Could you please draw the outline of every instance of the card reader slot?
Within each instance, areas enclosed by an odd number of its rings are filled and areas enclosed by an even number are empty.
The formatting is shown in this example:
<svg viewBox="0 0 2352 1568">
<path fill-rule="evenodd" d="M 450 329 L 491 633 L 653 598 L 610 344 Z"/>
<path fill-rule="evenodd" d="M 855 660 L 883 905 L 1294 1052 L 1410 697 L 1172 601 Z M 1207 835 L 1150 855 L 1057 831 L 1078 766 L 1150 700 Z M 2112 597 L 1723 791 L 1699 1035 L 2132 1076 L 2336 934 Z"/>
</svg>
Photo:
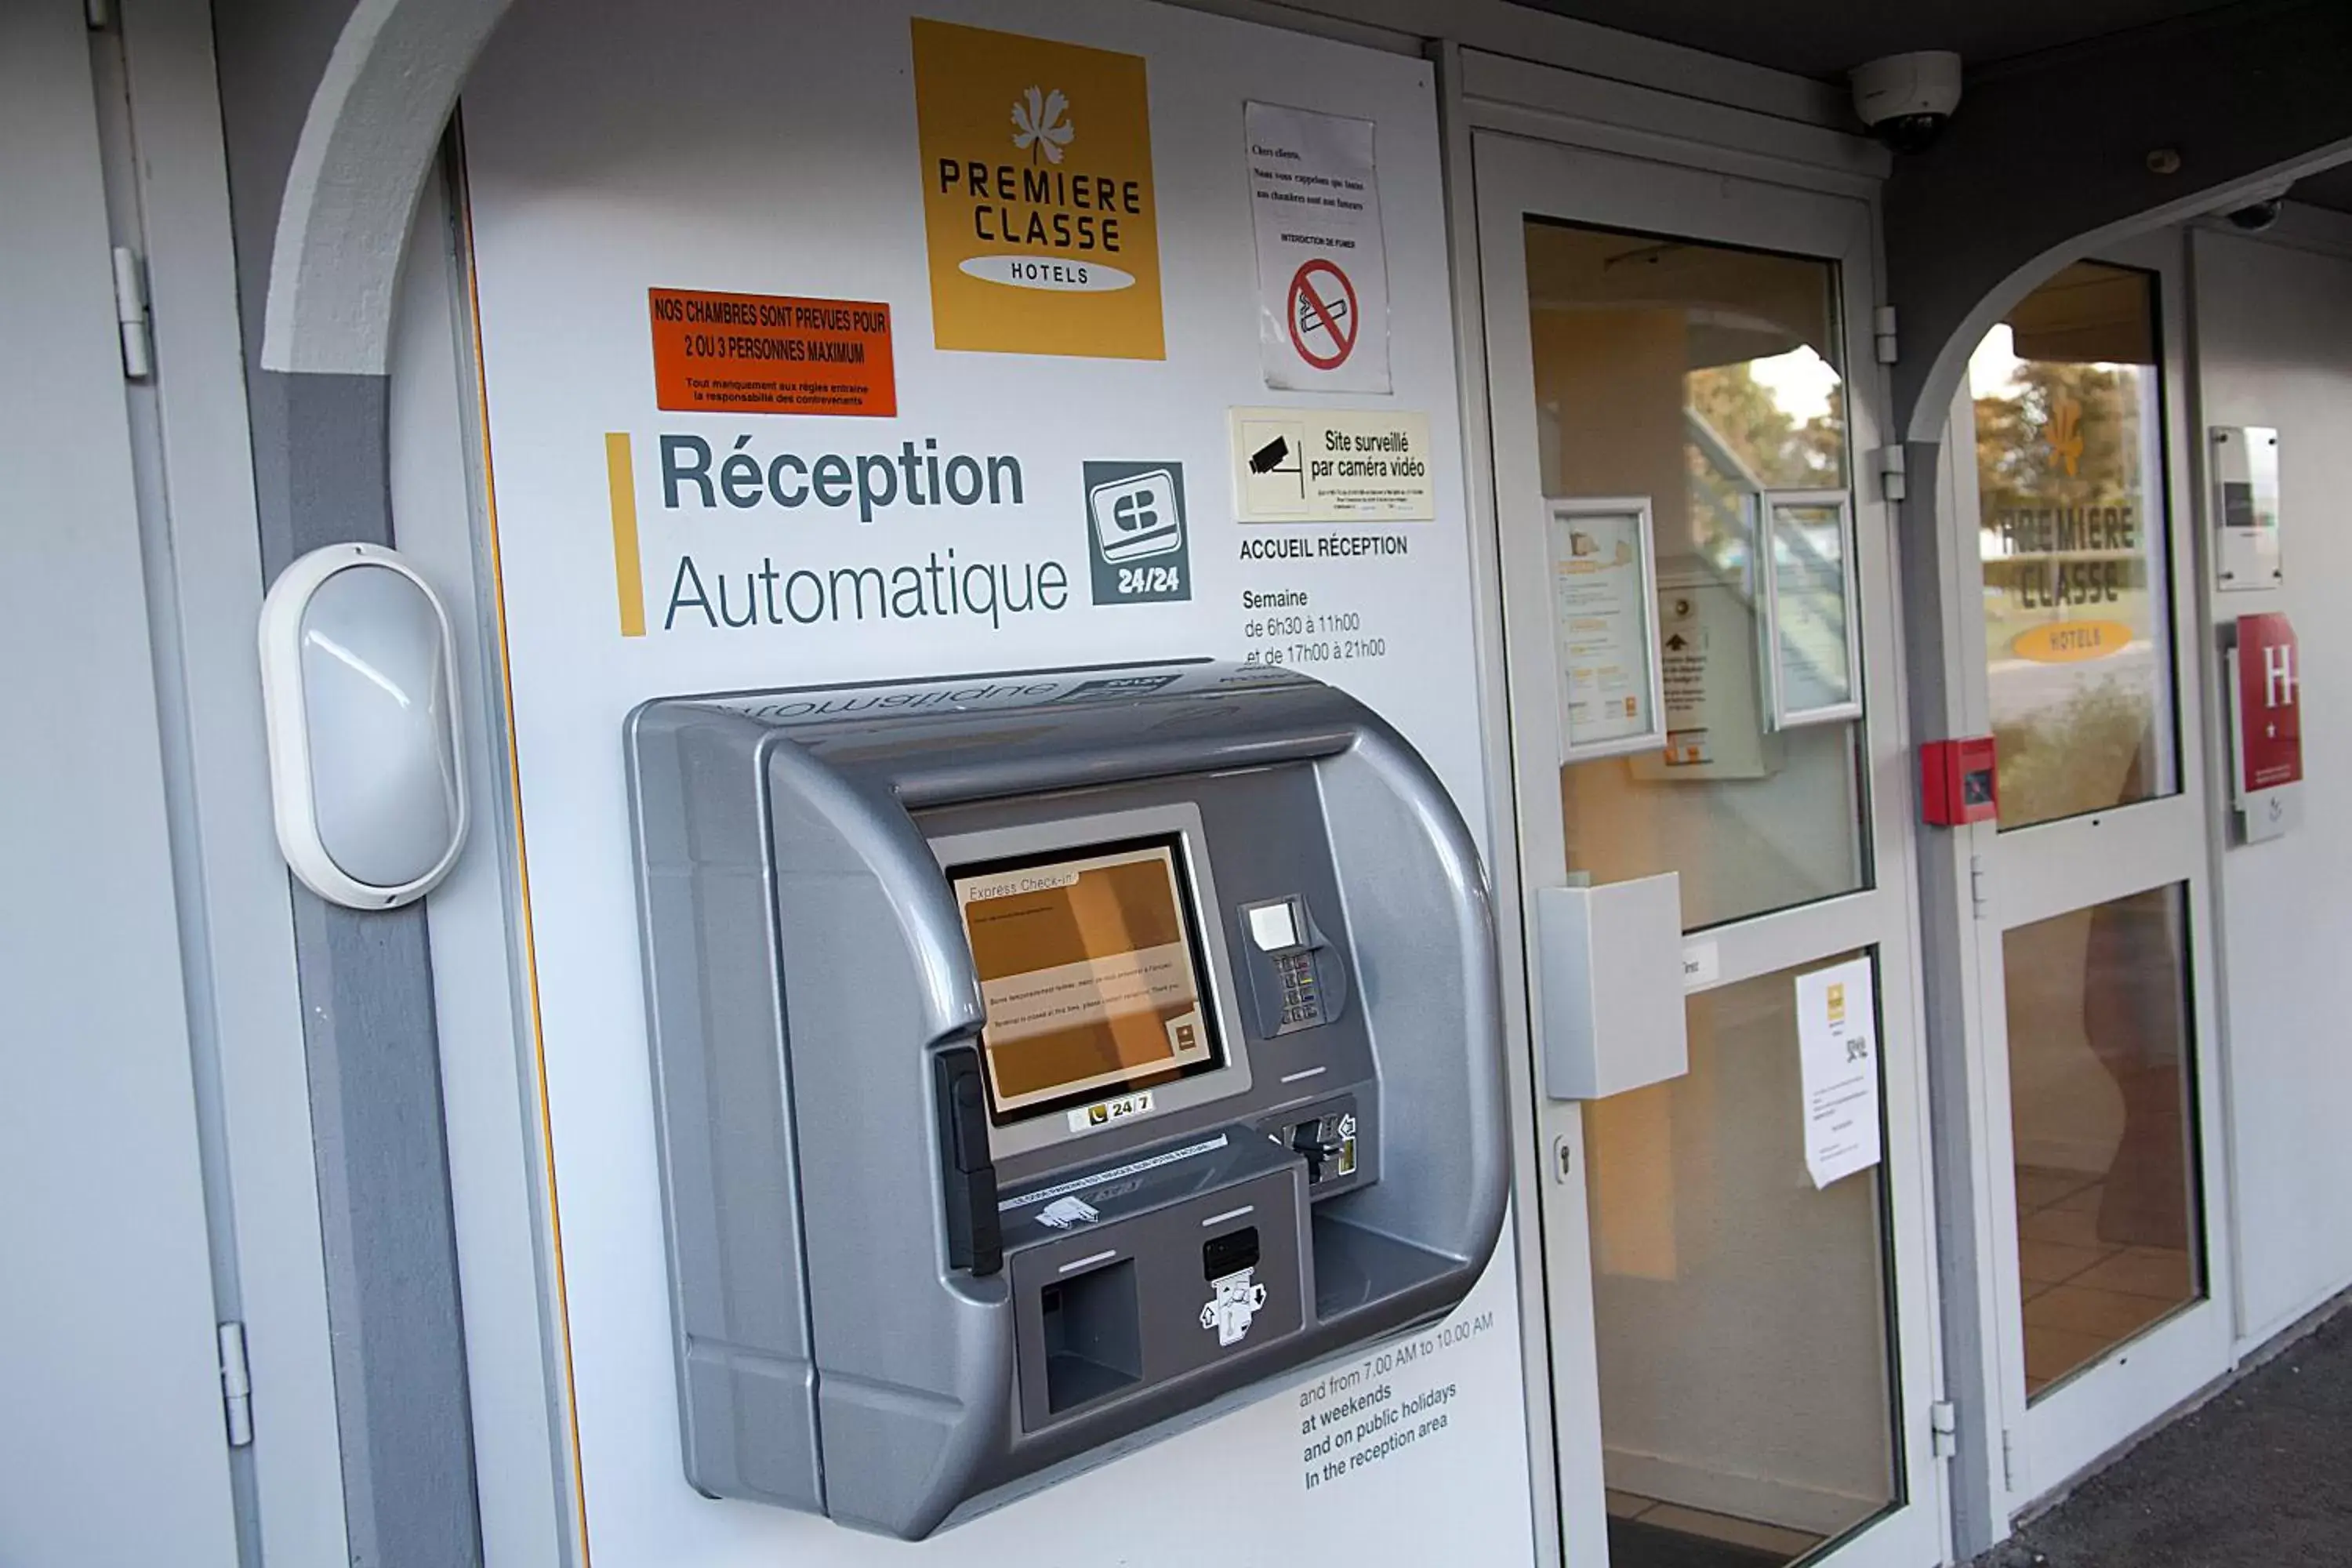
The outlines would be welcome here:
<svg viewBox="0 0 2352 1568">
<path fill-rule="evenodd" d="M 1001 1271 L 1003 1258 L 996 1175 L 990 1151 L 985 1092 L 978 1050 L 965 1044 L 942 1050 L 934 1058 L 936 1099 L 950 1264 L 982 1278 Z"/>
</svg>

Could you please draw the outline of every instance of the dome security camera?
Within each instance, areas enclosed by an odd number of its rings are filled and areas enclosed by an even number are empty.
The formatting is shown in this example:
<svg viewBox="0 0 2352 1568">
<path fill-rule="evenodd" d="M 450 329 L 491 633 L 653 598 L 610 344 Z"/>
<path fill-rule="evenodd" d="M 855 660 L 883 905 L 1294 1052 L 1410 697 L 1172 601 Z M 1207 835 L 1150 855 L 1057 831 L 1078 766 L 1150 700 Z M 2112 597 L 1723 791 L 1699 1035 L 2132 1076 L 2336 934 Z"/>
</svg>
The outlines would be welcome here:
<svg viewBox="0 0 2352 1568">
<path fill-rule="evenodd" d="M 1898 154 L 1922 152 L 1932 142 L 1958 107 L 1962 89 L 1961 56 L 1950 51 L 1921 51 L 1885 57 L 1856 67 L 1848 74 L 1857 114 L 1881 142 Z"/>
<path fill-rule="evenodd" d="M 2284 199 L 2279 197 L 2271 197 L 2234 208 L 2227 214 L 2227 221 L 2239 230 L 2249 232 L 2261 232 L 2273 226 L 2283 212 Z"/>
<path fill-rule="evenodd" d="M 2242 232 L 2258 233 L 2271 228 L 2280 218 L 2292 182 L 2278 182 L 2257 189 L 2247 198 L 2231 206 L 2221 209 L 2228 223 Z"/>
</svg>

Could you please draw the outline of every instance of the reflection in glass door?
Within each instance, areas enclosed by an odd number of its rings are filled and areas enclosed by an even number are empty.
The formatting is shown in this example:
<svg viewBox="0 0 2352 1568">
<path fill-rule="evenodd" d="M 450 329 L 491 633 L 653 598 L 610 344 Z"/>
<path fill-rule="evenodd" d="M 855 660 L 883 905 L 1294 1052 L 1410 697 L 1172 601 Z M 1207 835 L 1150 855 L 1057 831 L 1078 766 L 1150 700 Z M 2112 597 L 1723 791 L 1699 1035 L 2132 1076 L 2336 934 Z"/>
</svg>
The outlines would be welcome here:
<svg viewBox="0 0 2352 1568">
<path fill-rule="evenodd" d="M 1874 447 L 1878 371 L 1867 346 L 1870 216 L 1862 203 L 1482 134 L 1477 172 L 1522 885 L 1527 890 L 1677 875 L 1685 942 L 1687 1073 L 1602 1100 L 1546 1102 L 1538 1115 L 1559 1174 L 1543 1191 L 1567 1555 L 1623 1568 L 1774 1568 L 1801 1560 L 1914 1568 L 1940 1560 L 1940 1502 L 1926 1420 L 1931 1357 L 1908 879 L 1900 804 L 1872 786 L 1895 768 L 1887 669 L 1888 571 L 1885 507 L 1854 489 L 1855 453 Z M 1816 1183 L 1809 1169 L 1800 983 L 1835 965 L 1873 977 L 1884 1160 Z M 1644 687 L 1610 661 L 1655 659 L 1658 723 L 1646 747 L 1580 750 L 1574 703 Z M 1650 558 L 1620 592 L 1655 595 L 1642 616 L 1610 608 L 1588 563 L 1615 561 L 1623 530 L 1591 529 L 1589 549 L 1546 547 L 1550 522 L 1587 516 L 1649 518 Z M 1590 1330 L 1590 1384 L 1565 1335 Z M 1675 234 L 1703 217 L 1705 240 Z"/>
<path fill-rule="evenodd" d="M 2013 928 L 2003 934 L 2025 1383 L 2032 1399 L 2202 1295 L 2190 1069 L 2185 889 L 2176 886 L 2141 892 Z"/>
<path fill-rule="evenodd" d="M 2010 830 L 2173 794 L 2177 784 L 2162 417 L 2152 278 L 2145 272 L 2078 262 L 2036 290 L 1983 340 L 1970 358 L 1990 708 L 1998 742 L 2000 826 Z"/>
<path fill-rule="evenodd" d="M 2005 1099 L 2011 1192 L 2002 1214 L 2014 1268 L 1999 1283 L 2019 1468 L 2010 1479 L 2012 1505 L 2043 1493 L 2221 1370 L 2228 1327 L 2210 1291 L 2197 1068 L 2205 836 L 2193 685 L 2175 678 L 2184 626 L 2185 550 L 2172 525 L 2158 271 L 2084 261 L 2065 268 L 2022 300 L 1977 347 L 1955 435 L 1973 425 L 1986 710 L 1998 743 L 1999 824 L 1978 829 L 2000 941 L 1984 957 L 1987 1038 L 2003 1042 L 1986 1080 Z"/>
<path fill-rule="evenodd" d="M 1645 754 L 1563 767 L 1559 779 L 1569 867 L 1608 882 L 1671 869 L 1680 874 L 1685 926 L 1696 930 L 1853 890 L 1863 884 L 1855 721 L 1772 731 L 1766 710 L 1756 594 L 1758 520 L 1768 493 L 1846 485 L 1848 452 L 1835 268 L 1823 262 L 1533 220 L 1524 230 L 1538 461 L 1545 497 L 1643 496 L 1652 500 L 1666 744 Z M 1811 658 L 1843 671 L 1843 637 Z M 1804 548 L 1800 529 L 1783 527 L 1783 549 Z"/>
</svg>

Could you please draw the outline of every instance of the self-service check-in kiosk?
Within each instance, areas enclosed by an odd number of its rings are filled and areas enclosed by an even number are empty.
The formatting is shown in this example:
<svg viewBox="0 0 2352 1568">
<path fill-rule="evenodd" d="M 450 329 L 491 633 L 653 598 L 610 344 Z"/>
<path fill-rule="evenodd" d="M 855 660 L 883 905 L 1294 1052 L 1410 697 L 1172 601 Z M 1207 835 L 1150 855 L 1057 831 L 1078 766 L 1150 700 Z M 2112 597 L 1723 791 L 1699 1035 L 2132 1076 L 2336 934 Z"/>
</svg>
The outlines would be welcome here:
<svg viewBox="0 0 2352 1568">
<path fill-rule="evenodd" d="M 1279 670 L 1199 664 L 654 700 L 627 723 L 687 1477 L 701 1491 L 810 1510 L 908 1539 L 1174 1429 L 1276 1376 L 1444 1313 L 1470 1289 L 1497 1237 L 1508 1180 L 1496 952 L 1481 870 L 1465 828 L 1431 770 L 1391 729 L 1338 689 Z"/>
</svg>

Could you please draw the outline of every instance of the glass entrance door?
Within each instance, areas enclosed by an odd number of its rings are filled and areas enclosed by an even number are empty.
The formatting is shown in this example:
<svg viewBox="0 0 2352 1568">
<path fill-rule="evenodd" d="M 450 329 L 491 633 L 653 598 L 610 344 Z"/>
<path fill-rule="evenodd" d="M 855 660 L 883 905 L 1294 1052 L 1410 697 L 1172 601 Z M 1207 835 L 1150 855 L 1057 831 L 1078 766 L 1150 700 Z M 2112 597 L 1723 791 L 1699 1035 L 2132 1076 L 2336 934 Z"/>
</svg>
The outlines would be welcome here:
<svg viewBox="0 0 2352 1568">
<path fill-rule="evenodd" d="M 2214 1286 L 2220 1252 L 2208 1230 L 2209 1163 L 2200 1056 L 2210 1031 L 2205 886 L 2207 844 L 2196 681 L 2179 676 L 2195 622 L 2186 521 L 2173 508 L 2179 408 L 2165 375 L 2169 263 L 2158 247 L 2128 265 L 2090 260 L 2069 267 L 2029 295 L 1978 345 L 1952 426 L 1960 517 L 1974 517 L 1972 565 L 1983 647 L 1967 659 L 1998 747 L 1999 820 L 1969 830 L 1985 900 L 1979 949 L 1989 1123 L 2007 1147 L 1990 1173 L 2011 1507 L 2043 1495 L 2226 1368 L 2230 1324 Z"/>
<path fill-rule="evenodd" d="M 1542 889 L 1677 873 L 1684 930 L 1688 1072 L 1604 1100 L 1542 1101 L 1543 1218 L 1564 1545 L 1570 1562 L 1628 1568 L 1772 1568 L 1800 1560 L 1920 1567 L 1941 1561 L 1943 1516 L 1929 1417 L 1934 1354 L 1913 913 L 1892 633 L 1887 509 L 1856 472 L 1879 440 L 1880 374 L 1871 351 L 1871 216 L 1864 202 L 1485 132 L 1475 142 L 1480 247 L 1522 886 L 1532 909 Z M 1807 1018 L 1864 1019 L 1876 1054 L 1843 1080 L 1881 1157 L 1825 1166 Z"/>
</svg>

